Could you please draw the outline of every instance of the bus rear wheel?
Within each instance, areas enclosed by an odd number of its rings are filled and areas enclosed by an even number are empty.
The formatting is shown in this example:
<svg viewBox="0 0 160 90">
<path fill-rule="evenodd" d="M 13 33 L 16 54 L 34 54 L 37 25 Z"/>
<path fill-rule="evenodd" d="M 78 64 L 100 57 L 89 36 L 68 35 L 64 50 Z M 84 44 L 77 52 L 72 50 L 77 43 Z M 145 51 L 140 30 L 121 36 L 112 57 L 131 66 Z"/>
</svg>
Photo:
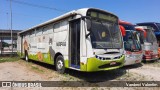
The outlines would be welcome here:
<svg viewBox="0 0 160 90">
<path fill-rule="evenodd" d="M 56 59 L 56 65 L 55 63 L 57 72 L 63 74 L 65 71 L 64 59 L 63 58 L 60 54 Z"/>
<path fill-rule="evenodd" d="M 28 63 L 29 60 L 27 51 L 25 51 L 25 59 Z"/>
</svg>

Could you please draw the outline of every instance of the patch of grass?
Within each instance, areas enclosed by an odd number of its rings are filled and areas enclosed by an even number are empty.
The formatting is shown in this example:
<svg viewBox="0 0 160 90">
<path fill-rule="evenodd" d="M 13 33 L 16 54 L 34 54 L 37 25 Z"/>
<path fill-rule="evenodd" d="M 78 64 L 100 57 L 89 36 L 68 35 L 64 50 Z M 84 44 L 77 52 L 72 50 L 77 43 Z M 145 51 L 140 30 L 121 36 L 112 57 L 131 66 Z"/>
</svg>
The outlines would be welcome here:
<svg viewBox="0 0 160 90">
<path fill-rule="evenodd" d="M 37 67 L 32 65 L 31 68 L 32 69 L 41 73 L 45 72 L 44 71 Z"/>
<path fill-rule="evenodd" d="M 20 60 L 20 57 L 0 57 L 0 63 L 7 62 L 12 62 Z"/>
</svg>

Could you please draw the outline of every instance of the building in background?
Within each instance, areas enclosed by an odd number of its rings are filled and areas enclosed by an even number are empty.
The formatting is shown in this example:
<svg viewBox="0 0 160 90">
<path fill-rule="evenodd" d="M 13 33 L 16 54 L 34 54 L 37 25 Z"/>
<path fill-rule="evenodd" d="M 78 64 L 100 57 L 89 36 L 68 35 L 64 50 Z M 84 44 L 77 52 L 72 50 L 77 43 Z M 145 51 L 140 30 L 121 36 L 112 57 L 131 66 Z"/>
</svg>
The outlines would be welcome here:
<svg viewBox="0 0 160 90">
<path fill-rule="evenodd" d="M 22 30 L 12 30 L 12 40 L 11 37 L 11 30 L 1 29 L 0 30 L 0 55 L 9 54 L 11 54 L 16 52 L 16 48 L 17 44 L 16 46 L 17 37 L 17 33 L 21 31 Z M 12 49 L 13 47 L 13 51 L 12 53 Z M 12 42 L 13 39 L 13 44 Z"/>
</svg>

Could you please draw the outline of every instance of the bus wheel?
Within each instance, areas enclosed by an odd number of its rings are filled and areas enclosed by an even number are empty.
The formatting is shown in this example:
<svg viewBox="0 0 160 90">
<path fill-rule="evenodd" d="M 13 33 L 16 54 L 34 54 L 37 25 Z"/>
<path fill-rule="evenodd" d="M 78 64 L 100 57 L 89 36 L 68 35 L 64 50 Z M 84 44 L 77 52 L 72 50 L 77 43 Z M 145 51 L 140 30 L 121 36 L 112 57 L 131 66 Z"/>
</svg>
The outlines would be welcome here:
<svg viewBox="0 0 160 90">
<path fill-rule="evenodd" d="M 25 51 L 25 59 L 28 63 L 29 60 L 27 51 Z"/>
<path fill-rule="evenodd" d="M 63 58 L 60 54 L 56 59 L 56 69 L 59 73 L 63 74 L 65 71 L 64 59 Z"/>
</svg>

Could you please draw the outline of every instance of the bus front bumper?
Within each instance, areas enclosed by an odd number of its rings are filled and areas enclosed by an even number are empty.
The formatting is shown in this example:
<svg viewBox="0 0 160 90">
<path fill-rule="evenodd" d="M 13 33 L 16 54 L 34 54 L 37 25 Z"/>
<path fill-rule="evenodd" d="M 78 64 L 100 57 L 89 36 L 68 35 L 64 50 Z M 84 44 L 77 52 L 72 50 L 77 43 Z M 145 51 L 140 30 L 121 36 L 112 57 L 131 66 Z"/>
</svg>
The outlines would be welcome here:
<svg viewBox="0 0 160 90">
<path fill-rule="evenodd" d="M 148 61 L 160 59 L 159 58 L 157 54 L 154 55 L 144 55 L 143 58 L 144 60 Z"/>
<path fill-rule="evenodd" d="M 142 55 L 140 55 L 138 56 L 136 55 L 136 56 L 133 55 L 133 56 L 128 57 L 127 56 L 125 57 L 125 63 L 124 63 L 124 66 L 127 66 L 127 65 L 133 65 L 133 64 L 141 63 L 142 60 Z M 137 56 L 137 57 L 136 56 Z"/>
<path fill-rule="evenodd" d="M 86 70 L 85 71 L 89 72 L 100 71 L 111 70 L 119 68 L 123 66 L 124 65 L 124 61 L 125 57 L 124 54 L 121 58 L 112 60 L 100 60 L 94 57 L 93 58 L 89 58 L 87 59 Z"/>
</svg>

